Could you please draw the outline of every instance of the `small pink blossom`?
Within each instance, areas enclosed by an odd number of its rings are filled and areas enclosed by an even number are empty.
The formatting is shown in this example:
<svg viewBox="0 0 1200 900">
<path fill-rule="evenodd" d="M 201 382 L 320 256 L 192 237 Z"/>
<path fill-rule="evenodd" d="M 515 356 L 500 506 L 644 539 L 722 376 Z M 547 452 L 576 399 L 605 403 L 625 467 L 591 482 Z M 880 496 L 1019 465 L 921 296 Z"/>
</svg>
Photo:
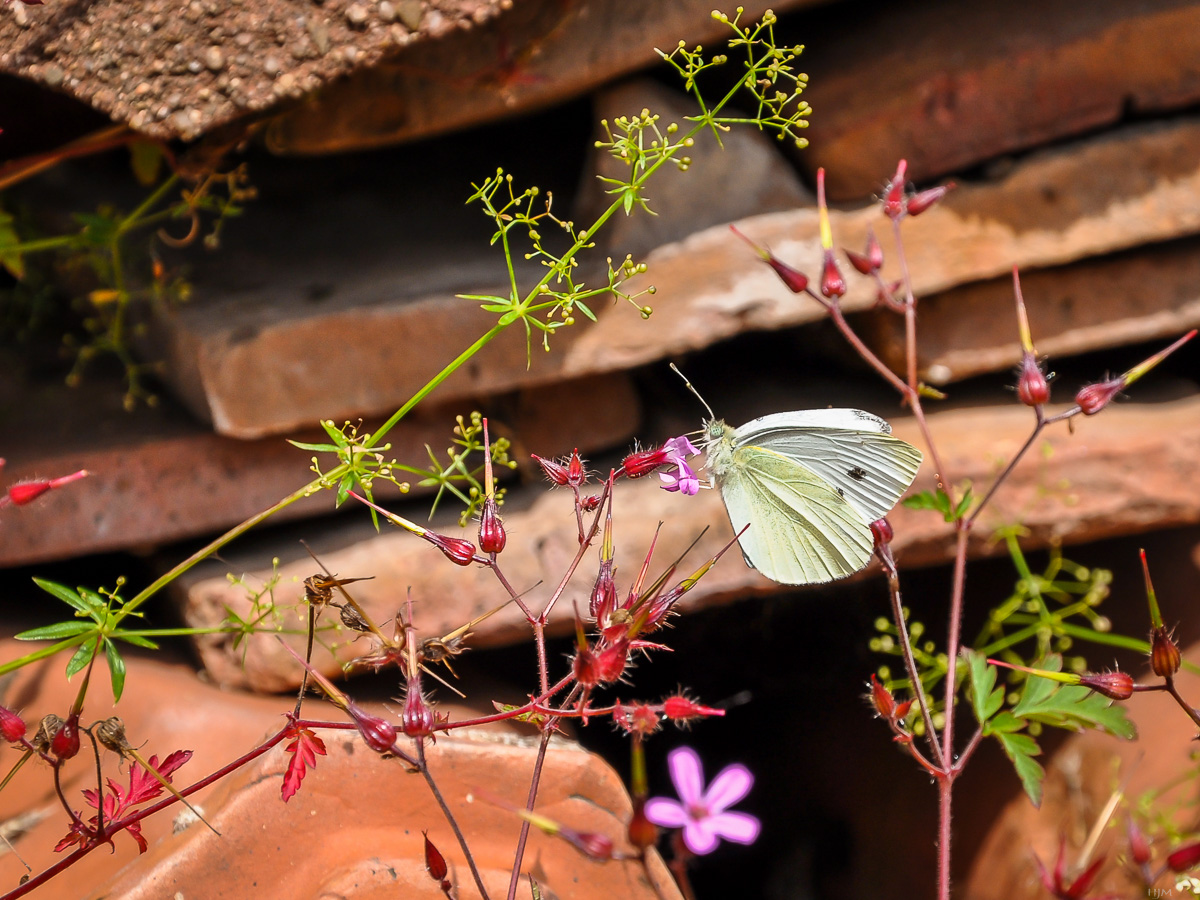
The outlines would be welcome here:
<svg viewBox="0 0 1200 900">
<path fill-rule="evenodd" d="M 679 747 L 668 755 L 668 765 L 679 799 L 651 798 L 646 802 L 645 815 L 650 821 L 662 827 L 683 829 L 683 842 L 691 852 L 700 855 L 711 853 L 722 839 L 743 844 L 753 843 L 760 833 L 761 825 L 758 819 L 750 814 L 726 811 L 746 796 L 753 785 L 754 777 L 744 765 L 734 764 L 723 769 L 705 790 L 702 765 L 698 752 L 689 747 Z"/>
<path fill-rule="evenodd" d="M 699 490 L 699 481 L 696 474 L 686 462 L 687 457 L 698 455 L 699 451 L 685 436 L 679 436 L 666 442 L 662 449 L 666 451 L 666 464 L 676 467 L 674 472 L 660 472 L 659 477 L 664 482 L 663 489 L 669 491 L 677 491 L 690 496 L 697 494 Z"/>
</svg>

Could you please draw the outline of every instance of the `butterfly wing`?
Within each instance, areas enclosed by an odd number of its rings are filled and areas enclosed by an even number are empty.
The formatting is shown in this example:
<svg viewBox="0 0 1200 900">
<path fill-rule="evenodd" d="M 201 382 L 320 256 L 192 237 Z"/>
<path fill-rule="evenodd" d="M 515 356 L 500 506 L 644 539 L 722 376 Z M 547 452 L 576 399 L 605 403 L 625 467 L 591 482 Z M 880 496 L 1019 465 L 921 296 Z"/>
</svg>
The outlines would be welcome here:
<svg viewBox="0 0 1200 900">
<path fill-rule="evenodd" d="M 779 413 L 753 420 L 735 430 L 733 447 L 752 446 L 777 453 L 795 462 L 828 484 L 856 508 L 868 523 L 887 514 L 914 479 L 923 457 L 918 449 L 890 434 L 890 426 L 878 417 L 860 410 L 846 409 L 825 409 Z"/>
<path fill-rule="evenodd" d="M 867 519 L 829 484 L 796 461 L 774 450 L 753 446 L 740 446 L 733 451 L 733 464 L 715 478 L 736 533 L 749 526 L 739 539 L 746 563 L 778 583 L 798 585 L 831 581 L 862 569 L 869 561 L 874 547 Z"/>
</svg>

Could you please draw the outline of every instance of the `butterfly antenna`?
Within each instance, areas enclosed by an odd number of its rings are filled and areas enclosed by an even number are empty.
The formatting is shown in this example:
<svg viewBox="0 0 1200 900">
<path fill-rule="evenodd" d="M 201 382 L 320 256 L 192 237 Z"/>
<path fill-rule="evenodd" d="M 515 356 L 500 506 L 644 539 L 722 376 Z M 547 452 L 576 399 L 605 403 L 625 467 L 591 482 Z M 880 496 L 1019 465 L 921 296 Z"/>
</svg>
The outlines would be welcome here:
<svg viewBox="0 0 1200 900">
<path fill-rule="evenodd" d="M 703 397 L 674 363 L 670 363 L 669 366 L 683 381 L 688 390 L 696 396 L 708 413 L 711 420 L 717 418 L 709 405 Z"/>
</svg>

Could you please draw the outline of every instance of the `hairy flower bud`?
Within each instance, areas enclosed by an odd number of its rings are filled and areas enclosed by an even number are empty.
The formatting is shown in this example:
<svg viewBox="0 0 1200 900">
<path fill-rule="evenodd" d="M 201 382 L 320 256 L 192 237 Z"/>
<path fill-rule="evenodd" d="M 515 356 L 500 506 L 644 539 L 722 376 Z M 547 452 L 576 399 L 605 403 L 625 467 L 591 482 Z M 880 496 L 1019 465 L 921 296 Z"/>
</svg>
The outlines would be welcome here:
<svg viewBox="0 0 1200 900">
<path fill-rule="evenodd" d="M 597 674 L 601 683 L 611 683 L 619 680 L 624 673 L 627 664 L 629 649 L 628 641 L 622 640 L 610 646 L 603 648 L 597 655 Z"/>
<path fill-rule="evenodd" d="M 10 486 L 4 496 L 0 496 L 0 506 L 11 505 L 19 506 L 28 504 L 47 492 L 88 476 L 87 470 L 80 470 L 69 475 L 53 479 L 38 479 Z"/>
<path fill-rule="evenodd" d="M 667 698 L 663 702 L 663 714 L 673 722 L 682 723 L 704 716 L 724 716 L 725 710 L 708 707 L 699 704 L 682 694 L 678 694 Z"/>
<path fill-rule="evenodd" d="M 1181 665 L 1181 653 L 1165 626 L 1153 629 L 1151 636 L 1151 666 L 1154 673 L 1160 677 L 1172 677 L 1177 673 Z"/>
<path fill-rule="evenodd" d="M 582 511 L 587 512 L 595 511 L 599 507 L 601 500 L 600 495 L 590 495 L 580 498 L 579 505 Z"/>
<path fill-rule="evenodd" d="M 391 751 L 396 742 L 397 730 L 392 724 L 381 718 L 370 713 L 350 703 L 348 710 L 365 742 L 369 748 L 379 753 L 385 753 Z"/>
<path fill-rule="evenodd" d="M 588 646 L 581 646 L 577 651 L 572 663 L 572 670 L 574 678 L 581 688 L 592 688 L 600 683 L 599 671 L 597 657 L 594 651 Z"/>
<path fill-rule="evenodd" d="M 1032 407 L 1043 405 L 1049 401 L 1050 395 L 1049 383 L 1040 365 L 1032 353 L 1025 352 L 1022 357 L 1020 373 L 1017 386 L 1017 395 L 1022 404 Z"/>
<path fill-rule="evenodd" d="M 936 204 L 951 190 L 956 186 L 952 183 L 919 192 L 908 199 L 906 206 L 906 210 L 909 215 L 916 217 Z"/>
<path fill-rule="evenodd" d="M 901 159 L 898 164 L 896 172 L 884 190 L 882 205 L 884 214 L 894 220 L 899 218 L 905 213 L 906 160 Z"/>
<path fill-rule="evenodd" d="M 1123 380 L 1118 378 L 1103 382 L 1085 386 L 1078 391 L 1075 397 L 1075 402 L 1086 416 L 1094 415 L 1104 409 L 1123 388 Z"/>
<path fill-rule="evenodd" d="M 6 743 L 14 743 L 21 740 L 27 732 L 27 725 L 19 715 L 5 707 L 0 706 L 0 735 Z"/>
<path fill-rule="evenodd" d="M 481 512 L 479 534 L 479 548 L 486 553 L 500 553 L 506 545 L 506 532 L 502 521 L 497 512 L 497 505 L 494 497 L 489 496 L 485 498 Z"/>
<path fill-rule="evenodd" d="M 665 446 L 651 450 L 636 451 L 626 456 L 622 464 L 621 469 L 628 478 L 639 478 L 652 472 L 669 461 L 668 457 L 669 449 Z"/>
<path fill-rule="evenodd" d="M 405 697 L 401 718 L 403 733 L 410 737 L 425 737 L 432 734 L 436 723 L 436 718 L 433 711 L 426 701 L 417 685 L 410 682 Z"/>
<path fill-rule="evenodd" d="M 571 487 L 577 487 L 583 484 L 587 478 L 587 474 L 583 460 L 580 458 L 577 447 L 572 453 L 567 466 L 568 477 L 567 482 Z"/>
<path fill-rule="evenodd" d="M 1127 673 L 1116 671 L 1105 673 L 1088 673 L 1080 676 L 1080 684 L 1110 699 L 1120 701 L 1129 699 L 1132 695 L 1134 682 L 1131 676 Z"/>
<path fill-rule="evenodd" d="M 893 694 L 882 684 L 877 679 L 873 673 L 870 679 L 870 696 L 871 702 L 880 718 L 891 720 L 896 712 L 896 705 Z"/>
</svg>

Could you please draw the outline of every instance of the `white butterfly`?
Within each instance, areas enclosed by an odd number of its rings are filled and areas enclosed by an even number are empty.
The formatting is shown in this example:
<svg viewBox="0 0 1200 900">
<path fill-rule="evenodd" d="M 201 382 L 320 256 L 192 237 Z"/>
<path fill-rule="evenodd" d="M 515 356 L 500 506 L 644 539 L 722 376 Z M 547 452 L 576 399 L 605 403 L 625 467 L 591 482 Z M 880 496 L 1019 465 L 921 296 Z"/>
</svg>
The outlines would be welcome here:
<svg viewBox="0 0 1200 900">
<path fill-rule="evenodd" d="M 795 585 L 832 581 L 866 567 L 874 551 L 870 523 L 885 516 L 912 482 L 922 461 L 922 452 L 892 435 L 889 424 L 875 415 L 856 409 L 824 409 L 780 413 L 757 418 L 734 430 L 716 417 L 705 423 L 706 465 L 724 501 L 735 533 L 750 525 L 739 540 L 746 563 L 776 582 Z"/>
</svg>

